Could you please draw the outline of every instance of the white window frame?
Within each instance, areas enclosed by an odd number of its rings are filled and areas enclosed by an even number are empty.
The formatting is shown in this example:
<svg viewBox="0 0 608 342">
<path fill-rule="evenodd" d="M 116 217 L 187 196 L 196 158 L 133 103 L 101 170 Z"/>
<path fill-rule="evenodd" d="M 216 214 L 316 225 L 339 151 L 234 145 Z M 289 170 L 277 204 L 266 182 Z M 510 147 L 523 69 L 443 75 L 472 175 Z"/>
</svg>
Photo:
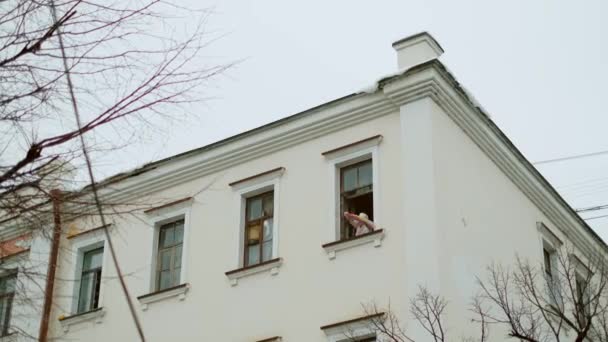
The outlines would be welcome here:
<svg viewBox="0 0 608 342">
<path fill-rule="evenodd" d="M 232 186 L 235 196 L 235 205 L 238 209 L 239 214 L 238 233 L 238 246 L 235 255 L 237 261 L 235 269 L 244 267 L 244 247 L 245 243 L 244 239 L 246 220 L 246 202 L 248 198 L 273 190 L 273 236 L 272 255 L 271 259 L 275 259 L 279 257 L 280 208 L 280 181 L 285 170 L 284 168 L 280 168 L 275 171 L 241 182 Z"/>
<path fill-rule="evenodd" d="M 551 271 L 553 279 L 553 284 L 550 286 L 560 286 L 560 282 L 558 278 L 560 275 L 557 266 L 559 262 L 557 254 L 559 250 L 563 243 L 543 222 L 537 222 L 537 230 L 539 231 L 540 239 L 540 252 L 542 265 L 544 270 L 545 265 L 544 258 L 544 249 L 550 252 Z M 560 289 L 555 290 L 559 293 Z"/>
<path fill-rule="evenodd" d="M 101 228 L 100 230 L 74 237 L 71 241 L 72 259 L 74 279 L 72 291 L 72 302 L 70 308 L 70 315 L 76 314 L 78 309 L 78 304 L 80 293 L 81 278 L 84 254 L 89 251 L 102 247 L 104 248 L 102 263 L 101 280 L 103 285 L 103 280 L 106 273 L 106 267 L 108 255 L 107 243 L 104 232 Z M 104 300 L 104 287 L 105 286 L 100 286 L 100 290 L 98 302 L 98 307 L 102 309 Z"/>
<path fill-rule="evenodd" d="M 372 161 L 372 173 L 374 222 L 377 228 L 382 227 L 382 208 L 380 204 L 380 192 L 381 190 L 379 172 L 379 145 L 383 137 L 379 136 L 378 137 L 341 149 L 329 153 L 325 155 L 328 166 L 329 178 L 330 182 L 328 186 L 331 190 L 329 202 L 333 210 L 330 210 L 328 218 L 328 229 L 324 237 L 325 241 L 338 241 L 340 238 L 340 224 L 342 215 L 340 205 L 340 169 L 347 166 L 369 159 Z"/>
<path fill-rule="evenodd" d="M 149 226 L 153 227 L 152 241 L 148 244 L 151 246 L 148 257 L 150 261 L 150 265 L 146 279 L 148 279 L 148 293 L 157 292 L 156 281 L 156 270 L 158 255 L 158 249 L 160 228 L 165 224 L 184 219 L 184 229 L 182 247 L 182 254 L 179 286 L 180 285 L 188 282 L 188 258 L 190 246 L 191 210 L 193 198 L 164 208 L 160 208 L 151 212 L 147 213 Z"/>
<path fill-rule="evenodd" d="M 24 281 L 23 276 L 21 271 L 23 267 L 28 267 L 30 250 L 23 252 L 24 253 L 19 252 L 14 255 L 5 256 L 1 262 L 0 277 L 5 277 L 14 273 L 15 271 L 15 289 L 10 313 L 11 317 L 9 321 L 8 334 L 4 336 L 0 336 L 0 340 L 9 339 L 16 332 L 15 325 L 15 321 L 19 319 L 18 317 L 23 314 L 22 312 L 24 308 L 19 303 L 25 299 L 23 291 L 19 291 L 18 283 L 19 284 Z"/>
</svg>

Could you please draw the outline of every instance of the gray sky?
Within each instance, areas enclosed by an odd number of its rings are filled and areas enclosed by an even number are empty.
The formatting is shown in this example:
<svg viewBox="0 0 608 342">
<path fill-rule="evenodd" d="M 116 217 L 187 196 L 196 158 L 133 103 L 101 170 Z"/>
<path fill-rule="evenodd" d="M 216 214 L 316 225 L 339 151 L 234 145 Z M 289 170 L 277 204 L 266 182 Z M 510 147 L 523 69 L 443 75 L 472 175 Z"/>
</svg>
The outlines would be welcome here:
<svg viewBox="0 0 608 342">
<path fill-rule="evenodd" d="M 206 95 L 215 99 L 191 108 L 192 118 L 166 129 L 161 137 L 150 135 L 150 140 L 132 146 L 123 151 L 101 170 L 103 176 L 203 145 L 284 117 L 358 90 L 368 85 L 380 76 L 396 70 L 396 57 L 390 43 L 421 30 L 430 32 L 446 51 L 441 59 L 489 112 L 494 120 L 530 161 L 536 161 L 604 150 L 608 150 L 608 138 L 605 132 L 608 119 L 604 103 L 608 76 L 608 22 L 604 19 L 608 10 L 608 0 L 565 1 L 518 0 L 502 1 L 474 0 L 444 1 L 334 1 L 226 0 L 204 3 L 186 0 L 186 7 L 214 6 L 215 12 L 207 27 L 227 34 L 204 52 L 207 60 L 218 63 L 246 59 L 210 87 Z M 604 204 L 608 204 L 608 155 L 544 165 L 538 167 L 575 208 Z M 608 242 L 608 217 L 589 221 Z M 585 217 L 608 214 L 608 210 L 589 213 Z"/>
</svg>

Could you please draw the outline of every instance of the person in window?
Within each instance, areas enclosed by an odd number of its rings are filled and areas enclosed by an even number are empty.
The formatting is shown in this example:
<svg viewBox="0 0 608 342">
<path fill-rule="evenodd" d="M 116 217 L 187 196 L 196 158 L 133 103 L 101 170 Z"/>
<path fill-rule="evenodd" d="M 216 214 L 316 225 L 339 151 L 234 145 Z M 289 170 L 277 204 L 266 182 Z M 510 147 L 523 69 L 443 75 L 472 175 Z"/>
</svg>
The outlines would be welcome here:
<svg viewBox="0 0 608 342">
<path fill-rule="evenodd" d="M 355 230 L 355 236 L 359 236 L 374 231 L 376 228 L 375 224 L 370 220 L 367 214 L 362 212 L 358 215 L 348 212 L 344 212 L 344 217 Z"/>
</svg>

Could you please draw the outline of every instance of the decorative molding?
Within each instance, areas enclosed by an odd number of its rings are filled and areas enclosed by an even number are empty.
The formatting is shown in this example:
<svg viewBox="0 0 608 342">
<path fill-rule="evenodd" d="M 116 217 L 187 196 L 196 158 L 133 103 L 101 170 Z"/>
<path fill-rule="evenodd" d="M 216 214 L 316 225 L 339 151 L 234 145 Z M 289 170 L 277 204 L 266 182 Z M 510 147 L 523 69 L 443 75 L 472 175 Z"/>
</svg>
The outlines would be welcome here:
<svg viewBox="0 0 608 342">
<path fill-rule="evenodd" d="M 146 311 L 150 303 L 161 301 L 170 298 L 177 297 L 178 300 L 181 301 L 185 300 L 186 294 L 191 287 L 189 283 L 185 283 L 176 286 L 158 291 L 137 297 L 137 298 L 141 305 L 142 310 Z"/>
<path fill-rule="evenodd" d="M 542 236 L 544 238 L 548 240 L 555 247 L 553 248 L 557 248 L 563 244 L 562 240 L 555 234 L 542 222 L 537 222 L 537 229 Z"/>
<path fill-rule="evenodd" d="M 238 285 L 238 279 L 251 275 L 264 272 L 269 270 L 271 275 L 277 275 L 281 266 L 283 262 L 282 258 L 277 258 L 270 260 L 253 265 L 225 272 L 225 274 L 228 278 L 232 286 Z"/>
<path fill-rule="evenodd" d="M 278 336 L 273 336 L 275 337 L 266 338 L 261 340 L 255 341 L 258 342 L 280 342 L 282 341 L 282 337 Z"/>
<path fill-rule="evenodd" d="M 155 207 L 144 210 L 145 215 L 146 214 L 151 214 L 157 212 L 162 209 L 167 209 L 167 208 L 176 206 L 180 204 L 189 203 L 193 200 L 193 197 L 188 197 L 180 199 Z"/>
<path fill-rule="evenodd" d="M 330 324 L 320 327 L 320 328 L 329 339 L 330 342 L 349 341 L 354 337 L 359 338 L 364 338 L 376 336 L 375 329 L 374 320 L 385 320 L 386 313 L 383 312 L 373 314 L 348 320 Z"/>
<path fill-rule="evenodd" d="M 344 240 L 340 240 L 328 243 L 322 245 L 322 247 L 326 252 L 330 260 L 336 258 L 336 252 L 343 250 L 370 243 L 373 243 L 374 248 L 380 247 L 385 236 L 385 233 L 383 229 L 377 229 L 373 231 L 365 234 L 364 234 L 348 239 Z"/>
<path fill-rule="evenodd" d="M 104 229 L 105 228 L 109 228 L 112 226 L 112 222 L 108 224 L 104 225 L 94 228 L 87 230 L 82 231 L 75 233 L 70 234 L 66 237 L 69 241 L 69 239 L 78 238 L 91 233 L 99 232 L 99 231 Z"/>
<path fill-rule="evenodd" d="M 351 149 L 365 149 L 373 146 L 377 146 L 381 141 L 383 137 L 382 135 L 376 135 L 371 137 L 361 140 L 339 147 L 333 149 L 322 153 L 321 154 L 326 157 L 332 159 L 336 157 L 337 151 L 341 155 L 351 153 Z"/>
<path fill-rule="evenodd" d="M 89 311 L 68 316 L 59 318 L 59 321 L 64 331 L 65 332 L 69 331 L 70 326 L 81 323 L 86 322 L 93 322 L 98 324 L 102 322 L 102 319 L 105 315 L 105 311 L 101 306 L 100 308 L 94 309 Z"/>
<path fill-rule="evenodd" d="M 239 185 L 239 188 L 248 186 L 251 181 L 259 182 L 274 178 L 280 177 L 285 171 L 285 167 L 280 167 L 264 172 L 242 179 L 235 181 L 228 184 L 231 188 Z"/>
</svg>

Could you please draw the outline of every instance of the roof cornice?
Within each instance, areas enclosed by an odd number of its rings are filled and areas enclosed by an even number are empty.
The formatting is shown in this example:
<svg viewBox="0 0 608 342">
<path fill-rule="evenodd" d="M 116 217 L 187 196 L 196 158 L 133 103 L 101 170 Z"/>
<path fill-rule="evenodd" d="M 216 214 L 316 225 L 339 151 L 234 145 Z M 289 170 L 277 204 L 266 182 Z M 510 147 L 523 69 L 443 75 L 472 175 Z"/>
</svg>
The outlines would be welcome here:
<svg viewBox="0 0 608 342">
<path fill-rule="evenodd" d="M 593 230 L 569 205 L 503 133 L 483 110 L 476 105 L 445 67 L 439 61 L 432 61 L 416 71 L 411 71 L 410 77 L 388 79 L 382 88 L 384 93 L 398 105 L 403 105 L 412 97 L 411 92 L 421 92 L 426 96 L 430 96 L 448 115 L 509 178 L 552 222 L 581 252 L 588 256 L 593 256 L 600 252 L 606 253 L 608 246 Z"/>
<path fill-rule="evenodd" d="M 135 177 L 127 177 L 102 189 L 103 199 L 115 202 L 123 202 L 160 191 L 185 182 L 222 171 L 228 168 L 313 139 L 392 113 L 405 104 L 427 97 L 432 98 L 449 116 L 542 212 L 583 252 L 592 253 L 599 250 L 594 245 L 606 251 L 608 246 L 573 210 L 492 121 L 468 96 L 455 79 L 439 61 L 433 60 L 408 70 L 401 74 L 381 80 L 377 91 L 371 94 L 363 93 L 348 96 L 282 120 L 281 124 L 273 123 L 239 136 L 227 139 L 221 143 L 200 149 L 200 153 L 182 155 L 172 163 L 171 157 L 162 163 L 154 163 L 154 168 Z"/>
</svg>

